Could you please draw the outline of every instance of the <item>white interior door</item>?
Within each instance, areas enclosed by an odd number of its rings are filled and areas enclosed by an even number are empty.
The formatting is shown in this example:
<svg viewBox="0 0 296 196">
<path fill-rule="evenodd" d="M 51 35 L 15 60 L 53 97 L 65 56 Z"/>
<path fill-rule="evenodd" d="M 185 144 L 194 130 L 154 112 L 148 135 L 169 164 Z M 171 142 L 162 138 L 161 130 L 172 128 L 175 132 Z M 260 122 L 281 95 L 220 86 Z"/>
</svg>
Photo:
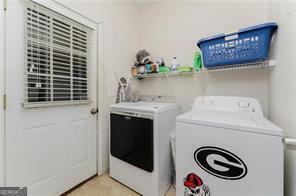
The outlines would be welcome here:
<svg viewBox="0 0 296 196">
<path fill-rule="evenodd" d="M 76 22 L 37 4 L 33 4 L 29 1 L 17 0 L 8 0 L 6 19 L 6 84 L 7 106 L 5 113 L 6 151 L 6 186 L 27 186 L 29 195 L 41 196 L 46 195 L 58 195 L 64 192 L 97 173 L 97 155 L 96 151 L 97 133 L 97 114 L 91 114 L 90 110 L 97 107 L 97 86 L 96 37 L 97 33 L 95 28 L 84 27 L 83 20 Z M 74 16 L 79 20 L 79 17 L 64 8 L 63 15 Z"/>
</svg>

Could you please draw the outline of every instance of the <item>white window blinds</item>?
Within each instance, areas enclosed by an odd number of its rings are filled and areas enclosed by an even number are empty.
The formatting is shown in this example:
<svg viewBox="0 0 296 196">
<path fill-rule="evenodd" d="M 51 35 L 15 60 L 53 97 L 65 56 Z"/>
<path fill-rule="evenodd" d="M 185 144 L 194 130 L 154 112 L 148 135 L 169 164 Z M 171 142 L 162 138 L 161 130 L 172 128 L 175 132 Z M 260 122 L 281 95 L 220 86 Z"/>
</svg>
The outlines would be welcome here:
<svg viewBox="0 0 296 196">
<path fill-rule="evenodd" d="M 25 104 L 30 105 L 39 104 L 48 105 L 56 103 L 63 103 L 67 104 L 88 102 L 90 98 L 89 57 L 90 52 L 89 47 L 91 29 L 81 24 L 63 16 L 38 4 L 29 1 L 26 8 L 25 41 L 25 55 L 26 61 L 25 66 L 26 68 L 25 73 L 26 77 L 25 86 Z"/>
</svg>

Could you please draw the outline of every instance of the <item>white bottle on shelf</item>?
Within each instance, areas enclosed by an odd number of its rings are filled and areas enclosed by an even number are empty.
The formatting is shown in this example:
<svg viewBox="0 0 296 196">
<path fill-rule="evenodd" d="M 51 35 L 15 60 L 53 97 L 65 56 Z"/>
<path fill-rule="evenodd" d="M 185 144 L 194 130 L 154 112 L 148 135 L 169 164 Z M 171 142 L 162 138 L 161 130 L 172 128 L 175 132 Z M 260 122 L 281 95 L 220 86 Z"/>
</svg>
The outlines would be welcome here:
<svg viewBox="0 0 296 196">
<path fill-rule="evenodd" d="M 171 66 L 171 70 L 172 72 L 176 72 L 177 71 L 177 67 L 181 66 L 178 64 L 178 62 L 177 57 L 173 57 Z"/>
</svg>

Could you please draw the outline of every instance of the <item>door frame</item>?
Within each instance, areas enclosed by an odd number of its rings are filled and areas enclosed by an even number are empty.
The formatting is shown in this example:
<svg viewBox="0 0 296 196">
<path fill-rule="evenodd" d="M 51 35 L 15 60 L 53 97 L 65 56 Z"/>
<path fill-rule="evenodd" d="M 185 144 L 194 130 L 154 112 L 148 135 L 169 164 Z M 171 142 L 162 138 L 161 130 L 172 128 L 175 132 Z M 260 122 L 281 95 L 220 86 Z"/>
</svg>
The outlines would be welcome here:
<svg viewBox="0 0 296 196">
<path fill-rule="evenodd" d="M 97 91 L 96 98 L 96 106 L 99 110 L 96 120 L 96 131 L 97 139 L 96 137 L 97 153 L 97 174 L 100 175 L 104 173 L 103 169 L 102 134 L 103 130 L 102 125 L 102 98 L 103 93 L 102 72 L 103 68 L 102 49 L 102 45 L 103 41 L 102 36 L 103 31 L 102 28 L 103 26 L 102 21 L 97 21 L 87 17 L 68 7 L 54 0 L 49 1 L 47 0 L 31 0 L 33 1 L 58 12 L 81 23 L 93 28 L 96 34 L 97 38 L 97 53 L 95 59 L 96 59 L 97 69 L 96 87 Z M 6 93 L 5 76 L 6 76 L 5 69 L 6 65 L 5 54 L 6 48 L 5 37 L 6 37 L 5 33 L 6 29 L 5 22 L 6 20 L 5 15 L 5 10 L 6 0 L 1 0 L 0 5 L 0 30 L 0 68 L 0 132 L 0 187 L 6 186 L 5 173 L 5 130 L 5 118 L 4 101 L 3 99 Z"/>
<path fill-rule="evenodd" d="M 4 6 L 5 0 L 1 0 L 0 5 L 0 56 L 0 185 L 2 188 L 5 184 L 5 139 L 4 141 L 5 135 L 5 116 L 3 100 L 5 93 L 5 50 L 6 46 L 5 39 L 5 10 Z"/>
<path fill-rule="evenodd" d="M 98 24 L 97 22 L 97 31 L 98 35 L 97 40 L 97 53 L 98 51 L 97 58 L 98 67 L 97 80 L 97 89 L 98 87 L 97 94 L 98 92 L 97 99 L 97 103 L 99 110 L 97 118 L 97 130 L 97 169 L 98 175 L 102 175 L 106 172 L 104 168 L 104 161 L 103 156 L 104 158 L 103 145 L 103 22 L 99 22 Z"/>
</svg>

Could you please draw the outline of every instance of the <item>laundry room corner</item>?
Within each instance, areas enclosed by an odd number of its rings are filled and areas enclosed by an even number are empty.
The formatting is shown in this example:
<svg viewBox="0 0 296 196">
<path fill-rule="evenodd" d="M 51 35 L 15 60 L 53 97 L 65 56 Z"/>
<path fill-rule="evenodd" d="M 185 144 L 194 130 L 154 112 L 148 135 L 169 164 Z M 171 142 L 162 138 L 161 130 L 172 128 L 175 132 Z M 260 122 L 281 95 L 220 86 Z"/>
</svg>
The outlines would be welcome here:
<svg viewBox="0 0 296 196">
<path fill-rule="evenodd" d="M 296 65 L 295 51 L 296 49 L 295 44 L 290 43 L 296 43 L 295 32 L 296 34 L 296 3 L 292 0 L 287 0 L 283 1 L 269 1 L 269 16 L 270 20 L 277 21 L 280 27 L 278 31 L 274 46 L 271 52 L 272 58 L 277 59 L 278 66 L 273 70 L 271 72 L 269 80 L 269 93 L 270 101 L 269 105 L 270 111 L 269 115 L 271 120 L 283 128 L 285 132 L 286 137 L 296 137 L 296 123 L 295 119 L 296 113 L 296 102 L 295 104 L 296 95 L 295 90 L 291 90 L 296 88 L 296 80 L 295 76 L 296 70 L 295 63 Z M 296 152 L 291 150 L 285 150 L 285 196 L 292 196 L 296 195 L 296 186 L 295 188 L 296 180 Z"/>
</svg>

